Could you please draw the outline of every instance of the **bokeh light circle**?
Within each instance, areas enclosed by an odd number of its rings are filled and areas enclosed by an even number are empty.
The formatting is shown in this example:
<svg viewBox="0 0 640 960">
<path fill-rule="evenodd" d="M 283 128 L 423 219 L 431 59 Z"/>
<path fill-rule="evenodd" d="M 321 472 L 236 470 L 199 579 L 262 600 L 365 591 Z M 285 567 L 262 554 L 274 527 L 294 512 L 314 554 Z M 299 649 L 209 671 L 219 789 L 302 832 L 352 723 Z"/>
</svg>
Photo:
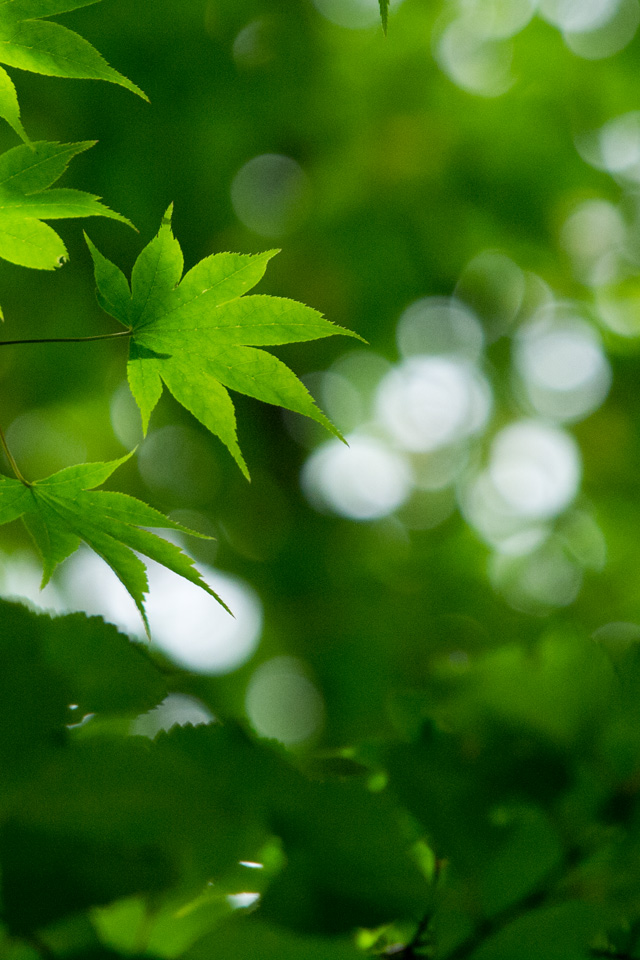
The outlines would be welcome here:
<svg viewBox="0 0 640 960">
<path fill-rule="evenodd" d="M 302 487 L 311 503 L 321 509 L 328 509 L 343 516 L 357 520 L 371 520 L 386 516 L 398 508 L 409 496 L 412 486 L 412 475 L 408 463 L 402 456 L 375 437 L 357 433 L 347 436 L 348 447 L 337 440 L 330 440 L 314 451 L 306 462 L 301 475 Z"/>
<path fill-rule="evenodd" d="M 308 178 L 298 163 L 290 157 L 278 154 L 265 154 L 254 157 L 242 166 L 233 179 L 231 186 L 231 199 L 236 216 L 249 229 L 265 237 L 278 237 L 286 234 L 297 227 L 305 217 L 309 206 L 310 190 Z"/>
</svg>

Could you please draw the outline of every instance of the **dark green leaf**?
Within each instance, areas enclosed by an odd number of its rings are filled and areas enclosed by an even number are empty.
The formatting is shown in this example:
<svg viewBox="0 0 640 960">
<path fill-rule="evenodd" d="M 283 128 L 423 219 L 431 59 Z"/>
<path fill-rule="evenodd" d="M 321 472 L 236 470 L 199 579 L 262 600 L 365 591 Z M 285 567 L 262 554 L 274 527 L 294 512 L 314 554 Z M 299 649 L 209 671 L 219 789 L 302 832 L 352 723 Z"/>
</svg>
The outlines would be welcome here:
<svg viewBox="0 0 640 960">
<path fill-rule="evenodd" d="M 388 18 L 389 0 L 379 0 L 380 14 L 384 33 L 386 34 L 387 30 L 388 22 Z"/>
</svg>

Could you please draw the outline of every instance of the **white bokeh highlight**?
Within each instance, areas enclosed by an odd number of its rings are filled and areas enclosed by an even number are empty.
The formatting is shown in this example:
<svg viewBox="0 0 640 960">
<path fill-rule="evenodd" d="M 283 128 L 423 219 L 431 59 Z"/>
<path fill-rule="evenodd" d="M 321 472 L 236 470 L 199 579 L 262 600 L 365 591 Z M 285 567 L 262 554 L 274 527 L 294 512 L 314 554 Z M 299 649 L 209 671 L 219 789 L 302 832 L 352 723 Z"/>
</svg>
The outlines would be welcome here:
<svg viewBox="0 0 640 960">
<path fill-rule="evenodd" d="M 512 423 L 497 434 L 492 444 L 488 473 L 493 487 L 502 500 L 506 510 L 526 520 L 544 520 L 557 515 L 569 505 L 578 491 L 581 473 L 581 460 L 577 443 L 571 435 L 556 427 L 538 421 L 531 420 Z"/>
<path fill-rule="evenodd" d="M 234 618 L 214 599 L 201 589 L 154 562 L 147 560 L 149 589 L 146 605 L 153 645 L 157 646 L 178 665 L 192 671 L 207 674 L 225 674 L 244 664 L 256 650 L 262 630 L 262 607 L 256 592 L 243 581 L 200 563 L 199 568 L 205 580 L 219 595 L 234 613 Z M 80 550 L 61 568 L 60 587 L 70 609 L 81 610 L 92 615 L 100 615 L 126 632 L 141 639 L 145 636 L 140 616 L 126 590 L 100 557 L 88 551 Z"/>
<path fill-rule="evenodd" d="M 151 710 L 138 716 L 132 723 L 130 732 L 134 735 L 146 736 L 152 739 L 161 731 L 168 731 L 175 726 L 196 726 L 209 724 L 215 722 L 215 717 L 201 701 L 194 697 L 180 693 L 170 693 L 161 703 Z"/>
<path fill-rule="evenodd" d="M 380 383 L 376 398 L 376 412 L 378 420 L 396 444 L 403 450 L 422 453 L 434 451 L 482 430 L 486 424 L 491 411 L 491 391 L 485 378 L 471 363 L 457 357 L 435 356 L 412 357 L 390 371 Z"/>
<path fill-rule="evenodd" d="M 308 676 L 304 664 L 296 658 L 287 656 L 273 658 L 258 667 L 250 680 L 245 697 L 245 708 L 248 717 L 259 736 L 278 740 L 288 747 L 305 742 L 319 733 L 324 723 L 325 710 L 323 698 Z"/>
<path fill-rule="evenodd" d="M 331 440 L 317 448 L 306 461 L 301 476 L 302 487 L 310 502 L 320 509 L 328 509 L 345 517 L 356 520 L 371 520 L 386 516 L 396 510 L 409 496 L 412 485 L 411 469 L 406 459 L 379 439 L 365 434 L 352 434 L 347 437 L 348 447 L 337 440 Z"/>
<path fill-rule="evenodd" d="M 587 416 L 601 405 L 608 393 L 612 379 L 611 368 L 603 349 L 600 337 L 594 327 L 570 312 L 563 316 L 553 309 L 542 312 L 520 328 L 514 342 L 514 363 L 525 395 L 531 407 L 542 416 L 563 422 L 576 422 Z"/>
<path fill-rule="evenodd" d="M 619 0 L 540 0 L 539 9 L 540 15 L 555 26 L 564 31 L 575 33 L 597 30 L 611 20 L 619 6 Z"/>
</svg>

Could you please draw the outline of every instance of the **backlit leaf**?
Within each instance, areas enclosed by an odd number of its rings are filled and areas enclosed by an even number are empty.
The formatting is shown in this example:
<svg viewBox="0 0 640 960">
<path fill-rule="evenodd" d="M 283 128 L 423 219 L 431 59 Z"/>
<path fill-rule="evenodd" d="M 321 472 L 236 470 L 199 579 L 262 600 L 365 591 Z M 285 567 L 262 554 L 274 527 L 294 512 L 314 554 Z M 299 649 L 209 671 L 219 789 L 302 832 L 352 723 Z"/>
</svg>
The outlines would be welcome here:
<svg viewBox="0 0 640 960">
<path fill-rule="evenodd" d="M 93 146 L 94 141 L 65 144 L 43 141 L 28 145 L 21 145 L 0 155 L 0 257 L 16 264 L 37 269 L 52 270 L 61 265 L 67 257 L 65 245 L 56 232 L 41 220 L 95 216 L 112 218 L 132 226 L 126 218 L 102 204 L 99 197 L 85 192 L 66 188 L 48 189 L 62 174 L 73 157 Z M 0 101 L 2 92 L 2 77 L 0 73 Z"/>
<path fill-rule="evenodd" d="M 98 0 L 0 0 L 0 61 L 10 66 L 44 75 L 73 78 L 100 79 L 121 85 L 145 99 L 146 95 L 133 83 L 108 64 L 101 55 L 87 40 L 60 24 L 43 19 L 93 4 Z M 24 140 L 28 140 L 21 122 L 16 90 L 11 79 L 4 69 L 0 68 L 0 114 Z"/>
<path fill-rule="evenodd" d="M 202 588 L 222 604 L 220 598 L 204 581 L 189 558 L 175 545 L 140 527 L 153 526 L 201 536 L 173 521 L 144 503 L 124 494 L 91 489 L 103 483 L 128 457 L 108 463 L 85 464 L 67 468 L 46 479 L 27 485 L 15 479 L 0 476 L 0 524 L 22 517 L 43 559 L 43 586 L 48 582 L 55 567 L 76 550 L 83 540 L 109 564 L 134 600 L 148 631 L 148 624 L 144 608 L 144 597 L 148 589 L 145 566 L 134 551 L 150 558 Z"/>
<path fill-rule="evenodd" d="M 341 435 L 315 404 L 303 384 L 280 360 L 257 347 L 318 339 L 336 334 L 357 335 L 330 322 L 310 307 L 287 299 L 262 295 L 244 296 L 262 277 L 275 250 L 256 255 L 222 253 L 207 257 L 182 277 L 183 261 L 180 245 L 171 232 L 171 207 L 156 237 L 144 248 L 132 270 L 131 293 L 123 273 L 103 256 L 87 238 L 94 262 L 99 304 L 133 333 L 128 366 L 129 384 L 142 414 L 145 432 L 152 412 L 161 395 L 163 382 L 178 401 L 225 443 L 245 475 L 249 474 L 238 445 L 234 410 L 228 389 L 301 413 L 319 422 L 337 436 Z"/>
</svg>

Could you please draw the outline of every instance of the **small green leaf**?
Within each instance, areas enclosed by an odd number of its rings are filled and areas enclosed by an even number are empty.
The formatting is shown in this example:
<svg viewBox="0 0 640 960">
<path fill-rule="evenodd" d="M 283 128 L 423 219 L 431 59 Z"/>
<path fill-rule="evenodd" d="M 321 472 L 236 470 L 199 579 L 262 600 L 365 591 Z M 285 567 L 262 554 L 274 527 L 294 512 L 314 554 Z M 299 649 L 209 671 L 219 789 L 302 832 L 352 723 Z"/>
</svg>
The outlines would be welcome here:
<svg viewBox="0 0 640 960">
<path fill-rule="evenodd" d="M 96 195 L 70 189 L 49 189 L 65 170 L 71 158 L 93 146 L 95 141 L 87 141 L 71 144 L 62 144 L 43 141 L 27 145 L 21 145 L 0 155 L 0 257 L 16 264 L 37 269 L 54 270 L 67 259 L 67 252 L 64 244 L 56 232 L 41 220 L 95 216 L 104 216 L 133 226 L 126 218 L 104 206 Z"/>
<path fill-rule="evenodd" d="M 92 547 L 111 567 L 134 600 L 148 631 L 144 600 L 148 587 L 145 566 L 134 551 L 154 560 L 203 589 L 228 609 L 221 599 L 204 581 L 189 558 L 175 545 L 139 527 L 153 526 L 201 536 L 166 517 L 148 505 L 124 494 L 91 490 L 107 479 L 130 455 L 109 463 L 84 464 L 64 469 L 48 478 L 27 486 L 20 481 L 0 476 L 0 523 L 6 523 L 21 516 L 34 540 L 43 559 L 43 587 L 50 578 L 56 566 L 74 552 L 82 540 Z"/>
<path fill-rule="evenodd" d="M 387 32 L 388 20 L 388 16 L 389 0 L 379 0 L 380 13 L 384 34 L 385 32 L 385 36 Z"/>
<path fill-rule="evenodd" d="M 355 333 L 331 323 L 313 309 L 295 301 L 269 296 L 242 296 L 261 279 L 275 250 L 256 255 L 221 253 L 205 258 L 182 278 L 183 258 L 179 244 L 171 232 L 171 206 L 165 215 L 159 233 L 142 252 L 133 268 L 130 296 L 124 276 L 88 241 L 93 258 L 99 303 L 132 332 L 128 369 L 129 385 L 141 411 L 145 433 L 151 413 L 161 396 L 163 383 L 184 406 L 225 444 L 247 478 L 248 470 L 238 446 L 235 413 L 227 388 L 311 417 L 340 438 L 340 433 L 317 407 L 302 383 L 281 361 L 257 347 L 317 339 L 337 334 L 358 337 Z"/>
</svg>

